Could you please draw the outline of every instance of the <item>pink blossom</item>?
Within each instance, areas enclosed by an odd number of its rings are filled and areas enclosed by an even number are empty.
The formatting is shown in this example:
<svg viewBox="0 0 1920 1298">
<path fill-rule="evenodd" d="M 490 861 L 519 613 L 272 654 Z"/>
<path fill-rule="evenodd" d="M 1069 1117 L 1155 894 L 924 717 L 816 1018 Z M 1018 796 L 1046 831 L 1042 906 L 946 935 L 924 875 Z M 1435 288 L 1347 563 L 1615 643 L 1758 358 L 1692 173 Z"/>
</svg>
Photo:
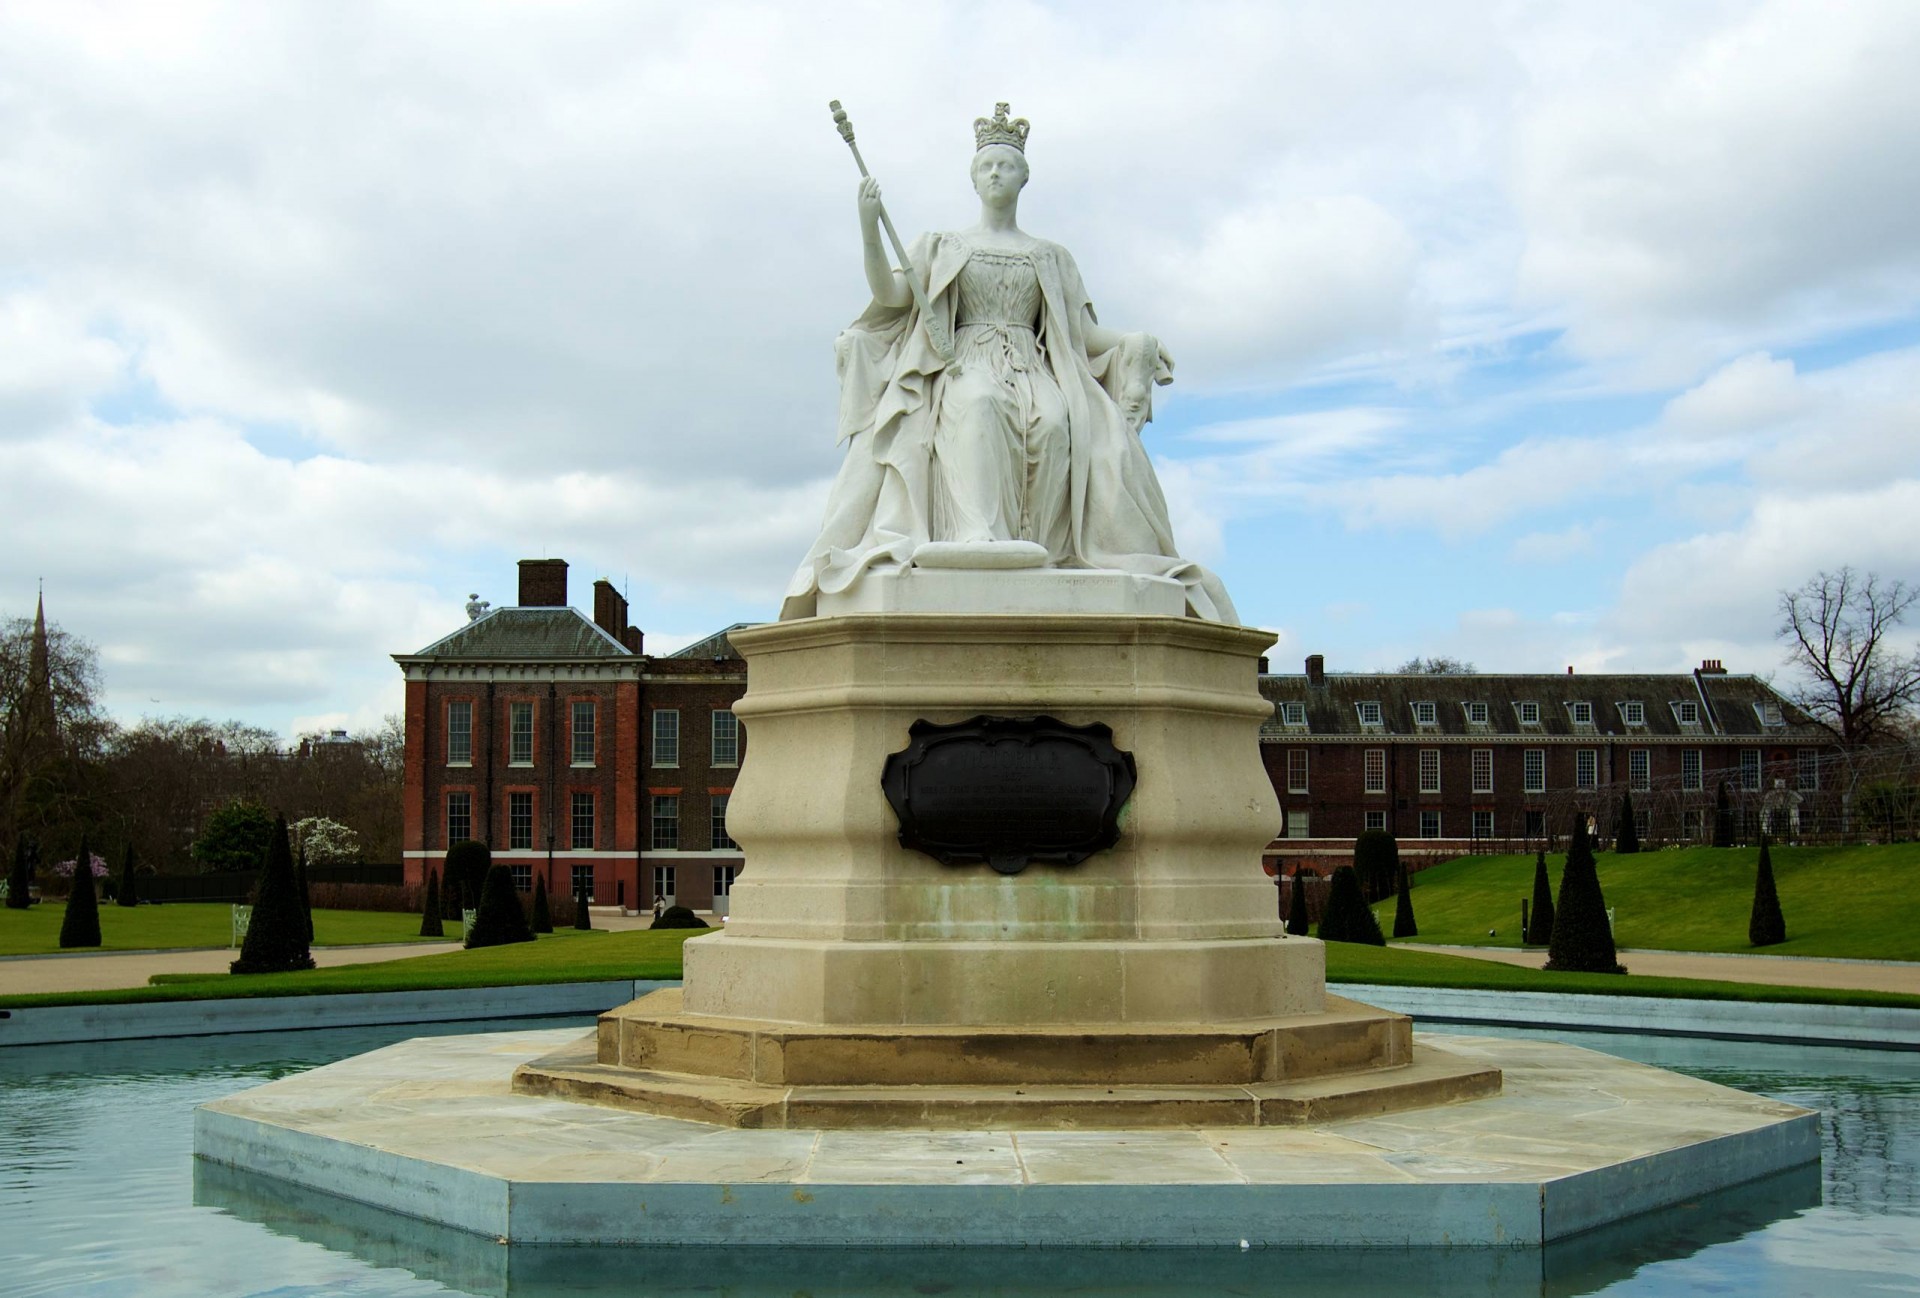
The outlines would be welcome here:
<svg viewBox="0 0 1920 1298">
<path fill-rule="evenodd" d="M 105 878 L 109 873 L 109 868 L 105 860 L 97 854 L 89 853 L 92 874 L 97 878 Z M 71 877 L 76 863 L 74 859 L 55 863 L 52 868 L 55 874 L 65 877 Z"/>
</svg>

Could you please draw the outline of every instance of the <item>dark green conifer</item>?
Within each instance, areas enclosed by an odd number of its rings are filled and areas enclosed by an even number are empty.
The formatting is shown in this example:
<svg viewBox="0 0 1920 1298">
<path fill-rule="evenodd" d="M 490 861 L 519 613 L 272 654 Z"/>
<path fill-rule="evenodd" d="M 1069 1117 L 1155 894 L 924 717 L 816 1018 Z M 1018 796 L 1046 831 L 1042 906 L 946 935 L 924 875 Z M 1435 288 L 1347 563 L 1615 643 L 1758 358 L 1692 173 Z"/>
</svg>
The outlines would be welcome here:
<svg viewBox="0 0 1920 1298">
<path fill-rule="evenodd" d="M 310 947 L 314 938 L 314 932 L 305 849 L 303 844 L 298 855 L 295 874 L 298 897 L 305 927 L 307 941 Z"/>
<path fill-rule="evenodd" d="M 1585 972 L 1626 973 L 1617 957 L 1584 813 L 1576 814 L 1555 911 L 1546 969 Z"/>
<path fill-rule="evenodd" d="M 135 873 L 135 864 L 132 846 L 129 842 L 124 850 L 116 898 L 117 904 L 123 907 L 134 907 L 138 905 L 138 894 Z"/>
<path fill-rule="evenodd" d="M 1399 866 L 1397 839 L 1385 830 L 1365 830 L 1356 838 L 1353 851 L 1353 865 L 1368 901 L 1376 901 L 1384 898 L 1395 888 Z"/>
<path fill-rule="evenodd" d="M 1633 854 L 1639 852 L 1638 828 L 1630 791 L 1623 791 L 1619 807 L 1615 839 L 1615 853 L 1620 854 Z"/>
<path fill-rule="evenodd" d="M 1302 868 L 1297 868 L 1292 879 L 1286 928 L 1288 934 L 1294 936 L 1307 936 L 1310 931 L 1307 902 L 1305 892 L 1305 879 L 1311 876 Z"/>
<path fill-rule="evenodd" d="M 576 871 L 575 892 L 574 898 L 575 906 L 574 929 L 579 930 L 591 930 L 589 871 Z"/>
<path fill-rule="evenodd" d="M 235 974 L 279 972 L 314 968 L 314 962 L 310 952 L 306 915 L 300 900 L 285 816 L 279 815 L 270 838 L 254 902 L 249 927 L 238 959 L 232 962 L 229 970 Z"/>
<path fill-rule="evenodd" d="M 425 889 L 419 935 L 423 937 L 444 937 L 444 930 L 438 873 L 431 867 L 427 867 Z"/>
<path fill-rule="evenodd" d="M 543 872 L 536 880 L 533 902 L 531 928 L 537 934 L 554 932 L 546 885 L 546 877 Z"/>
<path fill-rule="evenodd" d="M 1398 873 L 1398 894 L 1392 936 L 1397 939 L 1419 936 L 1410 895 L 1410 882 L 1406 866 L 1401 862 Z"/>
<path fill-rule="evenodd" d="M 1749 939 L 1751 945 L 1760 947 L 1778 944 L 1786 940 L 1784 917 L 1779 903 L 1767 837 L 1763 834 L 1761 838 L 1755 892 L 1750 916 Z"/>
<path fill-rule="evenodd" d="M 79 948 L 96 948 L 102 945 L 96 887 L 92 870 L 92 856 L 86 836 L 83 832 L 75 862 L 71 885 L 58 941 L 60 949 Z"/>
<path fill-rule="evenodd" d="M 17 837 L 6 902 L 8 908 L 23 910 L 29 908 L 32 903 L 31 887 L 33 875 L 33 863 L 34 849 L 29 836 L 23 833 Z"/>
<path fill-rule="evenodd" d="M 465 945 L 468 949 L 535 940 L 513 883 L 510 867 L 495 864 L 487 871 L 474 923 L 465 934 Z"/>
<path fill-rule="evenodd" d="M 1325 911 L 1320 922 L 1318 936 L 1324 941 L 1339 941 L 1383 946 L 1386 942 L 1377 921 L 1367 904 L 1353 866 L 1340 866 L 1333 873 Z"/>
<path fill-rule="evenodd" d="M 1721 781 L 1717 788 L 1712 846 L 1719 848 L 1733 847 L 1734 839 L 1734 819 L 1729 790 L 1726 781 Z"/>
<path fill-rule="evenodd" d="M 462 909 L 474 909 L 492 862 L 490 849 L 486 843 L 470 839 L 453 843 L 446 856 L 441 879 L 442 890 L 448 897 L 448 918 L 460 918 Z"/>
<path fill-rule="evenodd" d="M 1537 852 L 1531 905 L 1528 924 L 1523 937 L 1523 944 L 1533 946 L 1545 946 L 1550 943 L 1555 921 L 1554 905 L 1544 850 Z"/>
</svg>

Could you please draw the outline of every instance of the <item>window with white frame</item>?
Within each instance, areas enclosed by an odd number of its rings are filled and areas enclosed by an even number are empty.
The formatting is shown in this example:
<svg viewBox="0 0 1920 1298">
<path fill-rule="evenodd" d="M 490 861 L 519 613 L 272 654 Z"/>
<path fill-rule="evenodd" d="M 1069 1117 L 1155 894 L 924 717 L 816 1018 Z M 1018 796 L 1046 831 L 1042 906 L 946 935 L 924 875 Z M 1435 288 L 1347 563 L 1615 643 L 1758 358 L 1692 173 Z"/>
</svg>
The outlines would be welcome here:
<svg viewBox="0 0 1920 1298">
<path fill-rule="evenodd" d="M 1355 704 L 1358 719 L 1360 724 L 1365 727 L 1380 727 L 1383 723 L 1381 705 L 1376 701 L 1362 701 Z"/>
<path fill-rule="evenodd" d="M 1423 726 L 1433 726 L 1437 724 L 1437 706 L 1433 701 L 1415 702 L 1411 704 L 1413 718 L 1416 725 Z"/>
<path fill-rule="evenodd" d="M 652 713 L 653 767 L 677 767 L 679 763 L 679 712 L 675 709 L 657 709 Z"/>
<path fill-rule="evenodd" d="M 533 763 L 534 741 L 534 708 L 532 702 L 514 702 L 509 704 L 509 765 L 527 766 Z"/>
<path fill-rule="evenodd" d="M 1682 749 L 1681 754 L 1681 788 L 1686 791 L 1700 791 L 1703 787 L 1703 762 L 1702 751 L 1698 749 Z"/>
<path fill-rule="evenodd" d="M 1441 791 L 1441 777 L 1440 754 L 1439 749 L 1420 749 L 1418 755 L 1418 767 L 1419 791 L 1423 793 L 1437 793 Z"/>
<path fill-rule="evenodd" d="M 1650 776 L 1650 750 L 1643 748 L 1629 749 L 1628 759 L 1629 773 L 1629 784 L 1632 791 L 1641 792 L 1649 791 L 1651 787 Z"/>
<path fill-rule="evenodd" d="M 516 864 L 509 865 L 510 874 L 515 890 L 522 893 L 530 893 L 533 885 L 533 869 L 531 864 Z"/>
<path fill-rule="evenodd" d="M 1802 791 L 1817 791 L 1819 787 L 1819 753 L 1810 747 L 1797 750 L 1797 788 Z"/>
<path fill-rule="evenodd" d="M 468 791 L 449 791 L 446 796 L 446 814 L 447 842 L 449 847 L 454 843 L 471 839 L 473 835 L 472 828 L 472 794 Z"/>
<path fill-rule="evenodd" d="M 1494 814 L 1492 810 L 1482 809 L 1473 811 L 1471 815 L 1471 837 L 1475 839 L 1491 839 L 1494 835 Z"/>
<path fill-rule="evenodd" d="M 570 847 L 575 850 L 591 850 L 596 846 L 595 825 L 595 793 L 588 791 L 576 791 L 571 795 Z"/>
<path fill-rule="evenodd" d="M 1545 837 L 1545 811 L 1540 809 L 1529 809 L 1524 812 L 1524 833 L 1528 839 L 1537 839 Z"/>
<path fill-rule="evenodd" d="M 1419 813 L 1419 836 L 1424 839 L 1438 839 L 1441 835 L 1441 813 L 1437 810 L 1424 810 Z"/>
<path fill-rule="evenodd" d="M 731 710 L 720 709 L 713 712 L 711 726 L 713 765 L 721 767 L 737 767 L 739 760 L 739 727 L 737 717 Z"/>
<path fill-rule="evenodd" d="M 1697 727 L 1700 723 L 1700 709 L 1697 701 L 1675 701 L 1672 706 L 1677 723 L 1684 727 Z"/>
<path fill-rule="evenodd" d="M 1761 787 L 1762 765 L 1762 750 L 1749 748 L 1740 750 L 1741 788 L 1746 791 L 1758 791 Z"/>
<path fill-rule="evenodd" d="M 1593 726 L 1593 710 L 1591 702 L 1579 701 L 1567 703 L 1570 719 L 1575 726 L 1589 727 Z"/>
<path fill-rule="evenodd" d="M 593 701 L 576 701 L 571 704 L 571 764 L 575 766 L 590 767 L 596 763 L 597 704 Z"/>
<path fill-rule="evenodd" d="M 1309 838 L 1309 812 L 1306 807 L 1288 808 L 1285 813 L 1285 837 L 1296 839 Z"/>
<path fill-rule="evenodd" d="M 1644 703 L 1640 701 L 1622 701 L 1618 706 L 1624 724 L 1631 727 L 1642 727 L 1646 724 Z"/>
<path fill-rule="evenodd" d="M 1523 790 L 1528 793 L 1540 793 L 1546 790 L 1546 751 L 1541 749 L 1525 749 L 1523 753 Z"/>
<path fill-rule="evenodd" d="M 1289 793 L 1309 793 L 1309 751 L 1303 748 L 1287 749 L 1287 789 Z"/>
<path fill-rule="evenodd" d="M 1493 750 L 1484 748 L 1471 750 L 1472 791 L 1476 793 L 1489 793 L 1493 791 Z"/>
<path fill-rule="evenodd" d="M 740 867 L 733 865 L 713 866 L 713 897 L 716 902 L 729 897 Z"/>
<path fill-rule="evenodd" d="M 1575 754 L 1576 760 L 1576 788 L 1591 789 L 1597 787 L 1598 779 L 1598 751 L 1594 749 L 1578 749 Z"/>
<path fill-rule="evenodd" d="M 672 865 L 655 865 L 653 871 L 654 897 L 671 906 L 677 902 L 677 868 Z"/>
<path fill-rule="evenodd" d="M 1364 792 L 1369 793 L 1384 793 L 1386 789 L 1386 753 L 1384 749 L 1371 748 L 1364 750 L 1363 766 L 1364 774 Z"/>
<path fill-rule="evenodd" d="M 1484 701 L 1469 701 L 1462 704 L 1467 724 L 1475 726 L 1484 726 L 1489 724 L 1489 707 Z"/>
<path fill-rule="evenodd" d="M 1363 829 L 1371 831 L 1384 831 L 1386 827 L 1386 812 L 1382 810 L 1368 810 L 1363 813 Z"/>
<path fill-rule="evenodd" d="M 447 764 L 451 766 L 469 766 L 472 760 L 472 733 L 473 705 L 470 700 L 450 701 L 447 706 Z"/>
<path fill-rule="evenodd" d="M 1285 726 L 1295 728 L 1304 728 L 1308 725 L 1307 712 L 1304 703 L 1298 702 L 1283 702 L 1280 706 L 1281 723 Z"/>
<path fill-rule="evenodd" d="M 730 792 L 711 794 L 710 807 L 710 841 L 712 849 L 721 850 L 738 850 L 738 843 L 732 839 L 727 829 L 727 812 L 730 799 Z"/>
<path fill-rule="evenodd" d="M 654 795 L 651 800 L 651 845 L 654 850 L 677 850 L 679 846 L 679 797 L 675 795 Z"/>
<path fill-rule="evenodd" d="M 570 877 L 571 895 L 577 898 L 584 895 L 590 904 L 594 899 L 594 865 L 577 863 L 571 865 Z"/>
<path fill-rule="evenodd" d="M 1778 703 L 1768 702 L 1754 702 L 1753 708 L 1761 724 L 1769 728 L 1782 728 L 1785 723 L 1783 712 Z"/>
<path fill-rule="evenodd" d="M 1518 723 L 1523 726 L 1536 726 L 1540 724 L 1540 708 L 1538 703 L 1533 701 L 1515 701 L 1514 706 Z"/>
<path fill-rule="evenodd" d="M 511 850 L 525 850 L 533 847 L 533 794 L 529 792 L 510 792 L 508 796 L 508 845 Z"/>
</svg>

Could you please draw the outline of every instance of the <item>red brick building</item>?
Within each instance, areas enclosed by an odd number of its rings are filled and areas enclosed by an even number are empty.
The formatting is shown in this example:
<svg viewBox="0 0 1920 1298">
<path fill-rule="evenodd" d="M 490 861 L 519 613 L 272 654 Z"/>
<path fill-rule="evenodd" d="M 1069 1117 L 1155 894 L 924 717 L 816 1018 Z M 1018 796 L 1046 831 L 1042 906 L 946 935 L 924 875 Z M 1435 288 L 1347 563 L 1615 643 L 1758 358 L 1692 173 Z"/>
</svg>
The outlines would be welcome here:
<svg viewBox="0 0 1920 1298">
<path fill-rule="evenodd" d="M 648 656 L 622 596 L 606 580 L 595 582 L 592 619 L 568 605 L 567 564 L 560 560 L 522 560 L 517 605 L 494 609 L 470 605 L 470 623 L 415 654 L 393 655 L 407 679 L 403 851 L 407 880 L 414 883 L 462 837 L 487 841 L 524 891 L 543 876 L 550 892 L 570 894 L 583 878 L 597 904 L 644 909 L 659 895 L 672 904 L 721 909 L 742 855 L 725 835 L 725 807 L 746 741 L 730 709 L 745 688 L 745 667 L 722 633 L 672 655 Z"/>
<path fill-rule="evenodd" d="M 1838 814 L 1822 773 L 1832 744 L 1827 734 L 1755 676 L 1728 674 L 1716 660 L 1689 674 L 1446 675 L 1329 673 L 1315 654 L 1302 674 L 1264 674 L 1259 685 L 1275 711 L 1261 731 L 1261 751 L 1286 821 L 1268 859 L 1333 863 L 1350 856 L 1352 839 L 1365 829 L 1385 829 L 1400 838 L 1402 854 L 1417 858 L 1537 848 L 1566 834 L 1575 814 L 1587 815 L 1602 838 L 1613 839 L 1622 792 L 1630 792 L 1641 839 L 1647 845 L 1711 839 L 1719 785 L 1727 783 L 1737 835 L 1747 840 L 1764 828 L 1784 838 L 1817 831 Z"/>
</svg>

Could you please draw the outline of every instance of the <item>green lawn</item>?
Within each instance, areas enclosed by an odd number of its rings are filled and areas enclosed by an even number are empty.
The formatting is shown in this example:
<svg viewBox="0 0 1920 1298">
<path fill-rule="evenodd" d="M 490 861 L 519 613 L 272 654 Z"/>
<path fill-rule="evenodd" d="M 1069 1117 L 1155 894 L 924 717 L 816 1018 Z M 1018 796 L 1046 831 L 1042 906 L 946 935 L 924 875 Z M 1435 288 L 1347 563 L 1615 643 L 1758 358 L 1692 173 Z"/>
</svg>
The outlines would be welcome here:
<svg viewBox="0 0 1920 1298">
<path fill-rule="evenodd" d="M 290 973 L 253 975 L 181 974 L 157 976 L 148 988 L 0 997 L 0 1008 L 339 993 L 381 992 L 631 979 L 677 979 L 681 977 L 681 942 L 708 930 L 579 931 L 570 928 L 523 943 Z"/>
<path fill-rule="evenodd" d="M 221 947 L 231 944 L 231 908 L 228 904 L 178 903 L 124 907 L 104 902 L 100 907 L 101 951 Z M 315 945 L 325 946 L 417 941 L 420 918 L 418 914 L 348 910 L 315 910 Z M 26 910 L 0 909 L 0 956 L 57 953 L 64 901 L 45 901 Z M 456 941 L 460 931 L 457 921 L 447 926 Z"/>
<path fill-rule="evenodd" d="M 1883 846 L 1773 848 L 1771 856 L 1788 933 L 1788 942 L 1764 949 L 1766 954 L 1920 961 L 1920 843 Z M 1689 848 L 1626 855 L 1599 853 L 1598 870 L 1619 947 L 1679 951 L 1750 953 L 1747 936 L 1758 848 Z M 1412 894 L 1421 943 L 1519 947 L 1521 899 L 1532 897 L 1532 855 L 1461 858 L 1414 874 Z M 1385 932 L 1390 932 L 1395 904 L 1391 898 L 1375 908 Z M 1557 893 L 1564 856 L 1548 855 L 1549 877 Z"/>
</svg>

